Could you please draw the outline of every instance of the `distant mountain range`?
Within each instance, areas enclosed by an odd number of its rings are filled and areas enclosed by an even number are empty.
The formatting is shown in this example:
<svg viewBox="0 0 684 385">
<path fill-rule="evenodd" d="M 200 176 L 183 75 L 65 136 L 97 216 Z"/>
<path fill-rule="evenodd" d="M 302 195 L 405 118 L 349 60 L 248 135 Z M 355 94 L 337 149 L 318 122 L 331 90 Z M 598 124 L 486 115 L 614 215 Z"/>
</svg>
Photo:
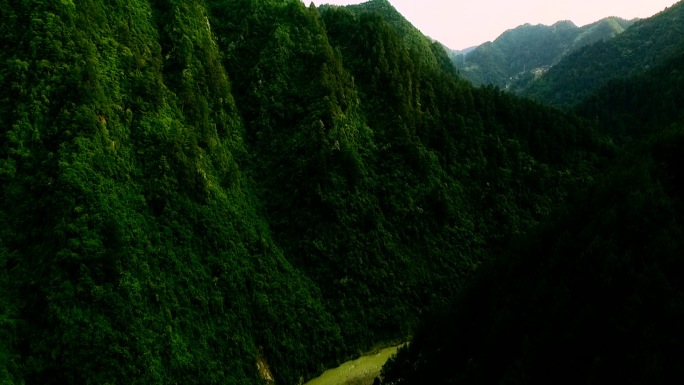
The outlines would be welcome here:
<svg viewBox="0 0 684 385">
<path fill-rule="evenodd" d="M 665 65 L 684 52 L 684 27 L 681 22 L 684 15 L 684 3 L 679 3 L 649 18 L 638 20 L 625 20 L 612 16 L 580 28 L 568 21 L 560 21 L 551 26 L 526 24 L 506 32 L 494 41 L 461 51 L 448 51 L 453 63 L 462 77 L 476 85 L 493 85 L 517 94 L 559 107 L 568 107 L 578 104 L 606 85 L 612 80 L 644 74 L 650 70 Z"/>
<path fill-rule="evenodd" d="M 582 27 L 578 27 L 570 21 L 559 21 L 551 26 L 526 24 L 506 32 L 494 41 L 459 51 L 451 51 L 452 61 L 463 77 L 477 85 L 491 84 L 508 89 L 520 89 L 543 73 L 566 56 L 585 46 L 612 38 L 623 32 L 636 21 L 613 17 L 609 17 Z"/>
<path fill-rule="evenodd" d="M 532 82 L 519 82 L 511 89 L 523 95 L 558 106 L 570 106 L 582 101 L 594 92 L 614 79 L 638 75 L 663 65 L 684 51 L 684 3 L 681 2 L 650 18 L 639 20 L 624 32 L 611 39 L 591 44 L 566 55 L 543 76 Z"/>
<path fill-rule="evenodd" d="M 479 47 L 480 46 L 473 46 L 460 50 L 455 50 L 449 49 L 449 54 L 452 58 L 456 59 L 455 58 L 460 55 L 465 55 L 473 51 Z"/>
</svg>

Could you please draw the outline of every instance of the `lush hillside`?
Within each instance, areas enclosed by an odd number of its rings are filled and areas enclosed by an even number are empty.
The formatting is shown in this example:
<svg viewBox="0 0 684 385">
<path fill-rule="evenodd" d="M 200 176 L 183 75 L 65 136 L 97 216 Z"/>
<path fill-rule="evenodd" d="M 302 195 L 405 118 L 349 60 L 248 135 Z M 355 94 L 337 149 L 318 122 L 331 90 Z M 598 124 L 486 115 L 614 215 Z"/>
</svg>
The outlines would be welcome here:
<svg viewBox="0 0 684 385">
<path fill-rule="evenodd" d="M 289 259 L 318 284 L 350 347 L 358 348 L 373 340 L 383 340 L 408 333 L 422 309 L 452 293 L 493 247 L 500 247 L 512 233 L 523 231 L 563 196 L 564 186 L 584 177 L 591 166 L 591 156 L 580 166 L 580 153 L 564 151 L 573 137 L 592 143 L 588 130 L 555 112 L 488 90 L 475 90 L 453 76 L 453 70 L 440 46 L 421 35 L 408 33 L 386 2 L 378 2 L 379 12 L 373 3 L 347 8 L 325 7 L 320 21 L 314 8 L 294 19 L 292 3 L 284 7 L 292 13 L 267 12 L 239 3 L 229 7 L 218 3 L 213 10 L 215 31 L 225 37 L 226 66 L 237 81 L 235 91 L 238 108 L 244 113 L 247 141 L 255 159 L 255 174 L 270 226 Z M 549 124 L 555 131 L 552 144 L 539 129 Z M 519 174 L 540 182 L 518 185 L 513 176 Z M 557 170 L 568 171 L 567 178 L 557 179 Z M 560 190 L 546 190 L 544 182 L 559 186 Z M 242 26 L 225 22 L 230 19 L 245 20 Z M 480 185 L 489 183 L 492 187 L 484 195 Z M 499 160 L 483 158 L 496 152 Z M 249 32 L 256 30 L 261 32 L 250 39 Z"/>
<path fill-rule="evenodd" d="M 671 125 L 684 121 L 684 112 L 681 108 L 684 104 L 684 77 L 682 73 L 684 66 L 684 51 L 659 65 L 637 76 L 612 80 L 588 98 L 577 105 L 575 109 L 577 113 L 600 122 L 603 131 L 610 134 L 616 139 L 622 141 L 632 141 L 649 135 Z"/>
<path fill-rule="evenodd" d="M 379 17 L 401 38 L 407 49 L 411 50 L 414 55 L 413 59 L 425 61 L 432 66 L 438 63 L 434 60 L 441 59 L 435 57 L 434 50 L 444 50 L 444 47 L 427 38 L 402 15 L 394 8 L 388 0 L 371 0 L 355 5 L 343 7 L 357 15 L 375 15 Z M 339 6 L 322 5 L 321 12 L 324 13 L 329 10 L 340 10 Z M 436 55 L 441 57 L 441 51 Z"/>
<path fill-rule="evenodd" d="M 613 39 L 587 46 L 566 57 L 528 88 L 522 94 L 556 106 L 570 106 L 580 102 L 591 95 L 594 91 L 605 85 L 612 79 L 622 78 L 642 73 L 663 63 L 673 56 L 680 54 L 684 51 L 684 27 L 681 22 L 684 12 L 684 3 L 681 2 L 650 18 L 640 20 L 623 33 Z"/>
<path fill-rule="evenodd" d="M 684 138 L 684 117 L 682 113 L 682 53 L 639 75 L 610 81 L 576 107 L 578 113 L 592 119 L 623 148 L 617 160 L 586 189 L 578 189 L 564 206 L 494 259 L 457 295 L 451 304 L 427 317 L 410 344 L 384 368 L 384 384 L 454 383 L 475 384 L 516 383 L 536 384 L 555 383 L 680 383 L 683 378 L 677 362 L 684 335 L 678 325 L 684 320 L 684 287 L 680 278 L 684 271 L 682 252 L 684 205 L 681 167 Z"/>
<path fill-rule="evenodd" d="M 556 213 L 473 280 L 448 309 L 428 319 L 407 348 L 402 350 L 383 370 L 386 384 L 497 384 L 501 383 L 562 384 L 617 382 L 630 384 L 677 383 L 683 381 L 678 352 L 684 342 L 681 324 L 684 320 L 683 284 L 684 262 L 681 252 L 684 241 L 681 162 L 684 131 L 681 125 L 657 135 L 635 148 L 603 175 L 588 189 L 574 197 L 566 207 Z"/>
<path fill-rule="evenodd" d="M 442 47 L 421 35 L 384 0 L 353 7 L 306 8 L 299 0 L 195 0 L 141 1 L 16 1 L 0 3 L 0 218 L 0 378 L 3 383 L 32 384 L 262 383 L 272 377 L 277 383 L 294 384 L 374 344 L 407 337 L 428 308 L 445 303 L 483 262 L 504 248 L 510 239 L 525 232 L 566 197 L 569 186 L 585 185 L 611 149 L 595 136 L 592 123 L 489 88 L 476 89 L 458 77 Z"/>
<path fill-rule="evenodd" d="M 288 261 L 272 239 L 268 224 L 259 213 L 253 185 L 244 170 L 248 161 L 242 137 L 243 129 L 201 2 L 171 1 L 156 5 L 145 1 L 112 3 L 3 2 L 0 63 L 2 148 L 0 217 L 2 221 L 2 344 L 0 368 L 3 383 L 49 384 L 140 383 L 262 383 L 255 362 L 266 349 L 276 377 L 291 383 L 301 374 L 317 370 L 317 365 L 333 359 L 342 340 L 337 324 L 323 306 L 318 288 Z"/>
<path fill-rule="evenodd" d="M 581 32 L 574 40 L 572 44 L 565 53 L 566 55 L 575 51 L 585 46 L 603 41 L 609 40 L 623 32 L 636 22 L 639 19 L 627 20 L 616 17 L 609 17 L 580 28 Z"/>
<path fill-rule="evenodd" d="M 506 32 L 494 41 L 483 44 L 475 49 L 464 54 L 454 55 L 453 61 L 463 77 L 477 85 L 490 84 L 513 91 L 518 91 L 525 88 L 539 76 L 567 55 L 587 45 L 600 41 L 607 40 L 621 33 L 634 22 L 611 17 L 579 28 L 570 21 L 561 21 L 551 26 L 526 24 Z"/>
</svg>

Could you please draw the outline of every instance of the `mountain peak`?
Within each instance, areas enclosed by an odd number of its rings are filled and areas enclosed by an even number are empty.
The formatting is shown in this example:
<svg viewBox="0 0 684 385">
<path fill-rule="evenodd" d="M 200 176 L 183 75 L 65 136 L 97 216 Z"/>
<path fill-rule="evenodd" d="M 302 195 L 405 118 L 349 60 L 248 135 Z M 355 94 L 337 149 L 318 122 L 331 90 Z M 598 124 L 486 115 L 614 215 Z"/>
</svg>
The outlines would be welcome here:
<svg viewBox="0 0 684 385">
<path fill-rule="evenodd" d="M 369 0 L 369 1 L 355 5 L 349 5 L 348 8 L 357 8 L 376 11 L 388 11 L 392 12 L 399 13 L 391 3 L 387 0 Z"/>
<path fill-rule="evenodd" d="M 553 24 L 552 27 L 559 29 L 559 28 L 570 29 L 574 29 L 578 28 L 576 24 L 569 20 L 562 20 Z"/>
</svg>

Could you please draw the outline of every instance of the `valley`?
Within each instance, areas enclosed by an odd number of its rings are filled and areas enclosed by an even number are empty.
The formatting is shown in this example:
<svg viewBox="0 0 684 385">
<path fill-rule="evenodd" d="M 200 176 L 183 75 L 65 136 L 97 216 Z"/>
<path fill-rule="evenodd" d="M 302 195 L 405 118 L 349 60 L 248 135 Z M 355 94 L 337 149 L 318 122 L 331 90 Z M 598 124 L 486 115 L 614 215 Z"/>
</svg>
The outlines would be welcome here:
<svg viewBox="0 0 684 385">
<path fill-rule="evenodd" d="M 305 383 L 305 385 L 372 385 L 375 378 L 380 376 L 380 372 L 382 367 L 391 356 L 395 354 L 401 345 L 394 346 L 382 349 L 377 352 L 365 355 L 353 360 L 348 361 L 335 368 L 326 370 L 323 374 Z"/>
<path fill-rule="evenodd" d="M 566 21 L 549 26 L 525 25 L 455 58 L 442 44 L 425 36 L 386 0 L 343 6 L 305 4 L 298 0 L 223 0 L 0 1 L 0 264 L 0 384 L 373 384 L 377 376 L 385 384 L 462 383 L 661 383 L 681 377 L 676 353 L 683 344 L 684 298 L 682 150 L 684 144 L 683 83 L 684 33 L 680 23 L 684 2 L 639 21 L 609 18 L 582 28 Z M 396 346 L 359 358 L 359 354 L 393 342 L 408 341 L 404 348 Z"/>
</svg>

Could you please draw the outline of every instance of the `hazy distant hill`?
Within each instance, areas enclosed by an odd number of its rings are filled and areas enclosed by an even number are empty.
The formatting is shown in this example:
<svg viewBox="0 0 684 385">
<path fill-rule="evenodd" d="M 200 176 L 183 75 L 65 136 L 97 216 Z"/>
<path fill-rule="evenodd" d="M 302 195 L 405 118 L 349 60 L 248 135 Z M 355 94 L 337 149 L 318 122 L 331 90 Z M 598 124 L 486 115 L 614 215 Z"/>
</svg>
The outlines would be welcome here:
<svg viewBox="0 0 684 385">
<path fill-rule="evenodd" d="M 472 46 L 467 48 L 459 50 L 455 50 L 447 48 L 448 53 L 449 55 L 452 59 L 456 59 L 459 55 L 466 55 L 471 52 L 478 48 L 480 46 Z"/>
<path fill-rule="evenodd" d="M 506 32 L 494 41 L 485 43 L 470 51 L 464 51 L 453 56 L 453 62 L 460 71 L 462 76 L 475 84 L 492 84 L 503 88 L 514 89 L 522 88 L 529 82 L 567 55 L 589 44 L 608 39 L 620 34 L 634 22 L 614 17 L 610 17 L 580 28 L 569 21 L 560 21 L 551 26 L 526 24 Z"/>
<path fill-rule="evenodd" d="M 684 3 L 681 2 L 652 17 L 638 21 L 623 33 L 613 39 L 586 46 L 565 57 L 523 92 L 523 94 L 557 106 L 565 106 L 578 103 L 611 79 L 638 74 L 663 63 L 684 50 L 684 26 L 682 22 L 684 15 Z"/>
</svg>

